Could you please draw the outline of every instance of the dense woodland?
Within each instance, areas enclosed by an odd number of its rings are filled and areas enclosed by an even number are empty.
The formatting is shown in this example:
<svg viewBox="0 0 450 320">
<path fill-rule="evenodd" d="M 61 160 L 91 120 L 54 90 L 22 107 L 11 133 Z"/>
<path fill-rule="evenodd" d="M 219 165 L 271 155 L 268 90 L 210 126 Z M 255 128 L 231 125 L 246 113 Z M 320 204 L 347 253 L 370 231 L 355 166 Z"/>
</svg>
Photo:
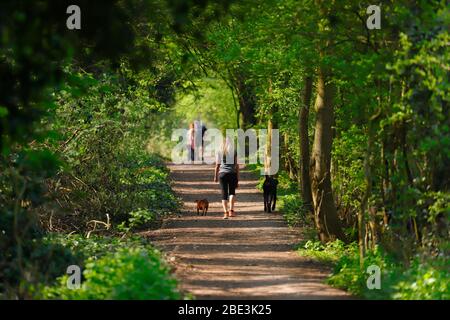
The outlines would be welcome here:
<svg viewBox="0 0 450 320">
<path fill-rule="evenodd" d="M 212 128 L 279 128 L 281 157 L 280 186 L 281 210 L 288 223 L 303 230 L 298 252 L 331 264 L 335 270 L 327 282 L 364 298 L 407 299 L 449 299 L 450 137 L 450 92 L 449 9 L 447 1 L 381 0 L 381 30 L 366 28 L 368 2 L 353 0 L 338 1 L 312 0 L 261 1 L 153 0 L 77 1 L 82 11 L 82 30 L 68 30 L 66 25 L 68 1 L 5 1 L 0 3 L 0 299 L 174 299 L 183 298 L 164 258 L 148 241 L 135 235 L 136 231 L 159 227 L 162 218 L 179 210 L 180 202 L 172 191 L 166 163 L 175 142 L 171 140 L 172 129 L 185 127 L 199 116 Z M 82 266 L 84 272 L 81 290 L 68 290 L 66 268 L 73 264 Z M 383 290 L 367 290 L 367 266 L 380 265 L 383 276 Z"/>
</svg>

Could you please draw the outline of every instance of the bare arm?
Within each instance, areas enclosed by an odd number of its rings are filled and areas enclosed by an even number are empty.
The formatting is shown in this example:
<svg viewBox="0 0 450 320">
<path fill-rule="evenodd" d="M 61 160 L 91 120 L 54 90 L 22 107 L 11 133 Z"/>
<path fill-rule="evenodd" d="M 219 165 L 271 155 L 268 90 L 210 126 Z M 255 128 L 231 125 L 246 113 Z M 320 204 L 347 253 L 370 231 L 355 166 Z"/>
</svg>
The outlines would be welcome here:
<svg viewBox="0 0 450 320">
<path fill-rule="evenodd" d="M 239 178 L 240 173 L 239 164 L 237 160 L 237 156 L 235 159 L 235 164 L 237 179 L 237 183 L 236 188 L 238 188 L 239 184 L 240 176 Z"/>
<path fill-rule="evenodd" d="M 218 180 L 218 174 L 220 166 L 220 163 L 215 165 L 214 176 L 214 182 L 217 182 Z"/>
</svg>

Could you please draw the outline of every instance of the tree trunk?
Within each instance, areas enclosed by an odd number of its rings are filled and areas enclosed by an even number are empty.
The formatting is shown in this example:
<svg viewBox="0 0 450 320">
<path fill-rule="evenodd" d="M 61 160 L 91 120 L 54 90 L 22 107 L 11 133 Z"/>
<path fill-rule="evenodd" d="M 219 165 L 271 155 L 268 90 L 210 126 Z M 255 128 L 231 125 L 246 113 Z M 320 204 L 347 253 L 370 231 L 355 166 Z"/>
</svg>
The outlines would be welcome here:
<svg viewBox="0 0 450 320">
<path fill-rule="evenodd" d="M 269 174 L 272 163 L 271 155 L 272 149 L 272 134 L 273 124 L 271 119 L 270 117 L 268 121 L 267 136 L 266 145 L 264 161 L 265 170 L 266 174 Z"/>
<path fill-rule="evenodd" d="M 272 114 L 272 110 L 269 110 L 269 116 L 268 114 L 269 119 L 267 121 L 267 135 L 266 148 L 264 156 L 264 170 L 266 174 L 270 174 L 268 173 L 272 170 L 269 169 L 272 168 L 272 131 L 273 127 Z M 269 78 L 269 91 L 268 89 L 269 101 L 273 100 L 272 99 L 271 97 L 272 95 L 272 79 Z"/>
<path fill-rule="evenodd" d="M 239 129 L 240 127 L 240 108 L 238 106 L 235 95 L 235 88 L 231 86 L 230 85 L 231 94 L 232 92 L 233 103 L 235 111 L 236 121 L 236 128 Z"/>
<path fill-rule="evenodd" d="M 364 194 L 361 201 L 360 208 L 359 212 L 357 213 L 358 221 L 358 239 L 359 249 L 360 267 L 362 268 L 364 260 L 366 249 L 368 245 L 368 238 L 370 229 L 367 228 L 365 218 L 367 210 L 368 204 L 368 200 L 371 193 L 371 187 L 372 183 L 371 170 L 370 160 L 371 156 L 371 149 L 373 136 L 372 135 L 371 125 L 369 122 L 368 135 L 368 139 L 364 162 L 364 171 L 366 183 L 365 190 Z"/>
<path fill-rule="evenodd" d="M 302 105 L 299 112 L 299 129 L 300 151 L 300 175 L 301 195 L 304 206 L 310 213 L 313 213 L 313 203 L 311 187 L 310 173 L 309 169 L 310 163 L 309 136 L 308 135 L 309 110 L 312 96 L 312 86 L 313 80 L 311 76 L 306 76 L 303 90 Z"/>
<path fill-rule="evenodd" d="M 256 121 L 255 117 L 256 103 L 256 99 L 253 88 L 250 84 L 246 83 L 244 76 L 239 74 L 237 77 L 236 88 L 237 93 L 238 97 L 239 107 L 241 113 L 242 119 L 242 127 L 245 129 L 252 127 Z"/>
<path fill-rule="evenodd" d="M 285 169 L 289 174 L 289 178 L 292 180 L 297 180 L 298 178 L 298 169 L 296 166 L 295 160 L 292 155 L 291 151 L 289 148 L 291 142 L 289 136 L 289 135 L 286 131 L 284 134 L 284 144 L 283 142 L 284 148 L 284 152 L 281 153 L 284 154 Z"/>
<path fill-rule="evenodd" d="M 345 238 L 338 218 L 333 195 L 331 183 L 330 170 L 332 143 L 333 137 L 332 126 L 334 115 L 332 96 L 333 96 L 333 88 L 331 84 L 327 82 L 328 74 L 321 68 L 319 67 L 317 89 L 317 96 L 315 105 L 316 113 L 316 117 L 315 132 L 311 163 L 312 171 L 312 191 L 316 226 L 318 231 L 319 239 L 323 242 L 335 240 L 336 238 L 344 240 Z"/>
</svg>

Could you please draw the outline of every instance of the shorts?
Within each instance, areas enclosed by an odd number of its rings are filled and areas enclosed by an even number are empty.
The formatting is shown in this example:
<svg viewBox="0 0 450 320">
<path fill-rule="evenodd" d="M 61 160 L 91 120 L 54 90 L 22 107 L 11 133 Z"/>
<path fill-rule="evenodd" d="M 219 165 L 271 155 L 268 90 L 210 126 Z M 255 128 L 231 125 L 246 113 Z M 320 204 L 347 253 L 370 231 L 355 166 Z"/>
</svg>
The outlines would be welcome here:
<svg viewBox="0 0 450 320">
<path fill-rule="evenodd" d="M 228 200 L 230 194 L 231 195 L 235 195 L 235 190 L 238 182 L 237 175 L 236 173 L 220 173 L 219 176 L 219 180 L 221 188 L 222 196 L 222 200 Z"/>
</svg>

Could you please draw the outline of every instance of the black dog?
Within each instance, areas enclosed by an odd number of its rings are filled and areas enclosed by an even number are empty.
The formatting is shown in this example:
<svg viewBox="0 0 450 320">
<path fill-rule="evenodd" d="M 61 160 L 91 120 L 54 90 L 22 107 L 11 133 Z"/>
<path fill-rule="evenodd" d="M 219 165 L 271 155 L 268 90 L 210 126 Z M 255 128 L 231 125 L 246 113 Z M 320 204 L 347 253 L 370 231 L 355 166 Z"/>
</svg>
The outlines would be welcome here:
<svg viewBox="0 0 450 320">
<path fill-rule="evenodd" d="M 269 212 L 274 211 L 276 206 L 277 190 L 278 180 L 272 177 L 273 176 L 266 175 L 265 180 L 263 184 L 264 200 L 264 210 L 265 212 Z"/>
</svg>

